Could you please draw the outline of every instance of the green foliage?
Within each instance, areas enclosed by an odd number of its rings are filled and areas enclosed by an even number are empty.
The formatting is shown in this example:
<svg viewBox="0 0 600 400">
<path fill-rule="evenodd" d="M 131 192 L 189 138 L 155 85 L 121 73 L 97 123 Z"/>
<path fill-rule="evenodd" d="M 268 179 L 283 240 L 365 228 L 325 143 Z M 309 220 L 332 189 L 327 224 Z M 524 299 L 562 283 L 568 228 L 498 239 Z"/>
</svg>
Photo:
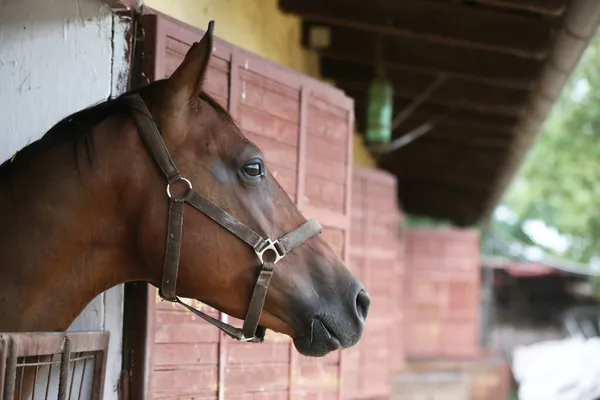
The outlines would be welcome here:
<svg viewBox="0 0 600 400">
<path fill-rule="evenodd" d="M 568 241 L 568 247 L 563 253 L 551 248 L 543 250 L 576 261 L 586 263 L 600 255 L 600 37 L 596 37 L 589 46 L 542 129 L 542 133 L 504 199 L 502 203 L 517 215 L 516 221 L 494 221 L 494 230 L 510 236 L 514 241 L 528 245 L 537 244 L 525 233 L 524 223 L 529 220 L 543 220 L 547 226 L 556 228 Z"/>
</svg>

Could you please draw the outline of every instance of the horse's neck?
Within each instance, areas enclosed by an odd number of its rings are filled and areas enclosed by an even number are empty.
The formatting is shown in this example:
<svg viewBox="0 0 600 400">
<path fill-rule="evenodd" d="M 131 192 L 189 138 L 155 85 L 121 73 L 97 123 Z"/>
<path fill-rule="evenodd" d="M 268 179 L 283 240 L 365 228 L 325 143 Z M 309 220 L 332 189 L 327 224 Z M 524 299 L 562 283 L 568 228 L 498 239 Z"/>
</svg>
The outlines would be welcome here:
<svg viewBox="0 0 600 400">
<path fill-rule="evenodd" d="M 81 163 L 79 172 L 73 156 L 73 143 L 66 143 L 43 153 L 27 168 L 10 177 L 0 176 L 0 331 L 46 331 L 65 330 L 90 301 L 99 294 L 117 284 L 129 280 L 132 262 L 124 252 L 126 229 L 118 215 L 117 196 L 107 186 L 99 174 L 92 173 L 92 167 Z M 7 178 L 11 180 L 11 185 L 3 185 Z"/>
</svg>

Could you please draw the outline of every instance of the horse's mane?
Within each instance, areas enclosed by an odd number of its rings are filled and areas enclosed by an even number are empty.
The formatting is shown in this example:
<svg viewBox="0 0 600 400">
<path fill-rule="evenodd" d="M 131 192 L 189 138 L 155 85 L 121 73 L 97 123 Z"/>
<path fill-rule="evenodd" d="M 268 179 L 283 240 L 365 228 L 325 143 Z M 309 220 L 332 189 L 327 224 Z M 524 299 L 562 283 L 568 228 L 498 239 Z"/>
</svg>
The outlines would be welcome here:
<svg viewBox="0 0 600 400">
<path fill-rule="evenodd" d="M 71 140 L 84 139 L 88 158 L 92 157 L 92 142 L 90 136 L 92 129 L 108 117 L 121 113 L 129 113 L 124 97 L 135 93 L 139 93 L 140 89 L 136 89 L 125 93 L 115 98 L 105 100 L 67 116 L 52 127 L 39 139 L 30 143 L 0 165 L 0 181 L 12 175 L 20 168 L 28 164 L 46 150 Z M 229 122 L 234 123 L 228 111 L 206 93 L 202 92 L 199 97 L 207 103 Z"/>
</svg>

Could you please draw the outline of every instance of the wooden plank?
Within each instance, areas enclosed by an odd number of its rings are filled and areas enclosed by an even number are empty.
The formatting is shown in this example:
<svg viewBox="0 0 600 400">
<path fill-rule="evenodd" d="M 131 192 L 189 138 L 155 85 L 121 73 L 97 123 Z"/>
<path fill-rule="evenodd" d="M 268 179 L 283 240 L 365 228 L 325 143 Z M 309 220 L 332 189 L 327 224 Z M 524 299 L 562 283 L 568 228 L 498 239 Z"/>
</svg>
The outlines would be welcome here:
<svg viewBox="0 0 600 400">
<path fill-rule="evenodd" d="M 306 141 L 307 153 L 310 157 L 330 159 L 341 163 L 345 163 L 347 156 L 347 146 L 331 146 L 330 142 L 322 138 L 316 134 L 310 134 L 306 136 Z"/>
<path fill-rule="evenodd" d="M 191 366 L 198 365 L 215 365 L 219 362 L 218 345 L 205 343 L 188 343 L 184 344 L 178 343 L 163 343 L 155 345 L 154 356 L 154 362 L 155 368 L 159 368 L 167 366 L 178 367 L 185 365 Z"/>
<path fill-rule="evenodd" d="M 398 129 L 398 134 L 406 132 L 416 125 L 425 122 L 431 121 L 435 123 L 436 127 L 461 128 L 467 128 L 474 130 L 489 132 L 490 135 L 508 134 L 512 134 L 519 121 L 519 117 L 495 114 L 483 113 L 474 109 L 454 108 L 437 104 L 425 103 L 418 108 L 411 117 L 402 124 Z M 359 130 L 364 126 L 366 115 L 366 99 L 361 92 L 348 91 L 348 94 L 352 96 L 356 99 L 356 116 Z M 404 106 L 408 104 L 410 100 L 397 95 L 394 99 L 394 114 L 403 109 Z"/>
<path fill-rule="evenodd" d="M 208 343 L 217 343 L 219 339 L 219 331 L 207 323 L 192 323 L 190 324 L 184 324 L 162 325 L 156 326 L 155 333 L 154 343 Z"/>
<path fill-rule="evenodd" d="M 395 38 L 384 43 L 382 56 L 384 64 L 389 71 L 399 70 L 408 72 L 435 75 L 442 71 L 448 78 L 482 82 L 490 85 L 523 88 L 530 88 L 537 77 L 544 60 L 531 59 L 491 52 L 485 50 L 446 46 L 435 43 L 429 43 L 413 39 Z M 354 68 L 354 65 L 374 67 L 376 61 L 373 51 L 376 41 L 376 36 L 366 33 L 337 27 L 331 29 L 331 42 L 328 48 L 315 50 L 322 56 L 322 60 L 328 59 L 338 60 L 338 64 Z M 327 64 L 322 61 L 322 74 L 335 80 L 337 73 L 341 73 L 338 68 L 324 68 Z"/>
<path fill-rule="evenodd" d="M 339 257 L 343 258 L 344 254 L 343 254 L 345 235 L 345 231 L 343 230 L 325 227 L 324 227 L 322 235 L 325 240 L 334 250 Z"/>
<path fill-rule="evenodd" d="M 315 364 L 307 364 L 303 365 L 300 365 L 298 369 L 299 375 L 297 385 L 299 389 L 311 392 L 315 391 L 322 392 L 333 392 L 337 399 L 338 375 L 338 367 L 334 365 L 326 366 Z"/>
<path fill-rule="evenodd" d="M 240 125 L 242 117 L 240 104 L 241 98 L 241 85 L 240 70 L 242 58 L 239 52 L 234 49 L 231 53 L 229 69 L 229 77 L 228 110 L 233 119 Z M 227 361 L 229 357 L 229 347 L 230 343 L 229 338 L 224 332 L 219 332 L 218 353 L 219 351 L 218 366 L 217 395 L 217 400 L 225 400 L 226 374 Z M 219 316 L 219 320 L 225 323 L 229 323 L 229 318 L 227 314 L 221 312 Z"/>
<path fill-rule="evenodd" d="M 242 392 L 275 391 L 286 390 L 289 386 L 289 363 L 273 364 L 255 363 L 247 364 L 227 365 L 225 373 L 225 386 L 227 393 Z"/>
<path fill-rule="evenodd" d="M 191 312 L 172 302 L 164 300 L 157 294 L 155 301 L 155 310 L 158 312 L 166 311 L 164 312 L 173 312 L 174 314 L 178 314 L 185 315 L 189 316 L 192 321 L 198 319 Z M 181 300 L 187 304 L 195 307 L 202 311 L 214 316 L 218 311 L 210 306 L 207 305 L 197 300 L 185 298 L 182 297 Z M 167 319 L 163 319 L 158 323 L 169 323 Z"/>
<path fill-rule="evenodd" d="M 240 70 L 240 75 L 243 82 L 251 83 L 255 86 L 278 95 L 279 96 L 292 100 L 297 104 L 299 100 L 299 89 L 294 85 L 284 79 L 277 79 L 277 76 L 269 76 L 264 69 L 266 67 L 265 63 L 258 60 L 251 59 L 246 55 Z M 280 75 L 279 77 L 286 78 Z"/>
<path fill-rule="evenodd" d="M 295 203 L 299 209 L 306 204 L 305 197 L 305 189 L 307 154 L 307 127 L 308 103 L 310 92 L 308 85 L 303 84 L 300 89 L 299 113 L 298 148 L 297 168 L 296 183 L 297 181 Z M 299 353 L 296 350 L 292 340 L 290 341 L 289 348 L 289 381 L 288 400 L 292 400 L 296 399 L 298 387 L 297 386 L 298 364 Z"/>
<path fill-rule="evenodd" d="M 217 381 L 217 366 L 205 366 L 203 367 L 168 369 L 156 369 L 153 374 L 153 378 L 152 383 L 154 391 L 157 395 L 164 394 L 184 396 L 193 393 L 200 393 L 211 394 L 216 392 L 215 382 Z"/>
<path fill-rule="evenodd" d="M 298 109 L 297 100 L 288 97 L 266 89 L 251 82 L 242 81 L 242 103 L 250 107 L 254 108 L 270 115 L 290 122 L 295 124 L 299 123 Z"/>
<path fill-rule="evenodd" d="M 456 100 L 469 104 L 475 103 L 489 108 L 500 108 L 524 103 L 529 98 L 531 91 L 527 89 L 505 87 L 489 85 L 484 82 L 472 81 L 454 78 L 446 80 L 433 92 L 428 101 L 441 104 Z M 413 98 L 424 92 L 431 83 L 435 81 L 435 76 L 431 74 L 414 73 L 409 71 L 395 70 L 389 72 L 389 78 L 394 88 L 395 96 L 406 98 Z M 353 72 L 352 64 L 342 70 L 338 69 L 334 77 L 330 77 L 336 80 L 336 86 L 348 90 L 364 93 L 370 83 L 372 74 L 364 75 L 359 75 Z M 325 59 L 322 63 L 332 62 L 337 63 L 337 61 Z"/>
<path fill-rule="evenodd" d="M 453 192 L 462 191 L 467 197 L 471 191 L 475 197 L 478 191 L 485 190 L 486 186 L 486 182 L 495 179 L 496 175 L 491 172 L 483 171 L 474 171 L 471 162 L 477 163 L 477 161 L 468 160 L 460 169 L 448 163 L 444 178 L 439 176 L 439 171 L 433 170 L 419 173 L 419 175 L 408 175 L 408 172 L 404 172 L 398 175 L 398 180 L 403 189 L 403 195 L 413 195 L 405 192 L 409 190 L 421 190 L 436 187 L 442 189 L 449 189 Z M 488 162 L 503 162 L 493 157 L 488 157 Z M 420 159 L 423 163 L 427 164 L 428 158 Z"/>
<path fill-rule="evenodd" d="M 242 343 L 232 343 L 229 345 L 227 359 L 227 365 L 264 363 L 273 364 L 289 363 L 289 342 L 273 342 L 267 341 L 259 346 L 255 346 Z"/>
<path fill-rule="evenodd" d="M 168 325 L 191 324 L 200 323 L 204 322 L 201 318 L 186 310 L 182 310 L 182 307 L 174 303 L 169 304 L 168 302 L 162 302 L 157 304 L 157 306 L 164 304 L 164 308 L 160 309 L 156 306 L 155 319 L 156 323 L 162 325 Z M 217 317 L 219 313 L 209 307 L 205 306 L 199 309 L 205 308 L 210 316 Z"/>
<path fill-rule="evenodd" d="M 301 16 L 307 20 L 333 25 L 348 27 L 353 29 L 413 40 L 418 38 L 447 46 L 482 49 L 508 54 L 541 59 L 548 55 L 548 45 L 553 29 L 553 19 L 529 18 L 518 14 L 500 13 L 481 7 L 430 1 L 414 0 L 393 1 L 385 0 L 377 0 L 368 3 L 358 0 L 334 0 L 324 3 L 314 0 L 279 0 L 280 9 Z"/>
<path fill-rule="evenodd" d="M 344 202 L 345 194 L 343 185 L 337 184 L 320 178 L 307 175 L 306 180 L 306 201 L 314 207 L 317 207 L 343 213 L 344 209 Z"/>
<path fill-rule="evenodd" d="M 347 170 L 348 164 L 333 160 L 328 160 L 321 157 L 316 157 L 308 155 L 308 159 L 311 161 L 306 164 L 306 174 L 329 181 L 345 185 L 346 183 Z"/>
<path fill-rule="evenodd" d="M 324 96 L 322 92 L 318 91 L 312 91 L 310 97 L 310 106 L 322 112 L 342 121 L 347 122 L 347 117 L 348 109 L 351 109 L 351 104 L 343 104 L 348 103 L 352 100 L 345 99 L 347 100 L 345 102 L 341 102 L 336 99 L 332 101 L 332 99 L 328 96 Z"/>
<path fill-rule="evenodd" d="M 300 109 L 299 111 L 300 115 L 298 139 L 297 177 L 296 205 L 300 205 L 305 204 L 306 165 L 307 161 L 307 136 L 308 100 L 310 95 L 310 91 L 306 85 L 302 85 L 300 93 Z"/>
<path fill-rule="evenodd" d="M 332 211 L 316 207 L 311 204 L 306 204 L 298 208 L 306 218 L 312 218 L 320 221 L 322 226 L 333 227 L 344 229 L 348 227 L 349 223 L 349 219 L 342 213 L 330 212 Z"/>
<path fill-rule="evenodd" d="M 413 229 L 406 231 L 406 263 L 412 267 L 405 273 L 408 281 L 406 301 L 407 307 L 407 341 L 422 335 L 424 341 L 408 349 L 409 354 L 413 357 L 443 356 L 448 357 L 469 357 L 479 352 L 478 336 L 479 324 L 479 304 L 472 299 L 478 299 L 480 290 L 479 257 L 479 237 L 475 231 L 452 229 Z M 456 341 L 450 343 L 452 336 Z"/>
<path fill-rule="evenodd" d="M 551 16 L 558 16 L 564 13 L 568 5 L 568 0 L 478 0 L 477 2 L 482 5 L 486 5 L 501 8 L 516 10 L 521 10 Z"/>
<path fill-rule="evenodd" d="M 426 100 L 426 104 L 442 106 L 447 109 L 461 109 L 494 116 L 502 116 L 520 118 L 524 116 L 527 110 L 529 98 L 525 96 L 515 102 L 510 102 L 502 103 L 496 102 L 492 104 L 488 102 L 480 102 L 473 100 L 465 99 L 458 97 L 454 98 L 441 95 L 434 94 Z M 349 93 L 355 94 L 358 98 L 365 98 L 369 90 L 365 87 L 352 87 L 344 86 L 344 82 L 340 82 L 339 87 Z M 394 91 L 393 102 L 401 102 L 414 99 L 415 94 L 404 92 L 401 88 Z M 490 92 L 488 96 L 493 96 L 494 92 Z"/>
<path fill-rule="evenodd" d="M 259 135 L 265 136 L 273 140 L 295 147 L 297 147 L 298 137 L 298 125 L 283 119 L 271 116 L 264 112 L 253 108 L 242 105 L 240 108 L 240 127 L 244 130 Z"/>
<path fill-rule="evenodd" d="M 288 391 L 270 391 L 268 392 L 241 393 L 232 393 L 227 396 L 228 400 L 284 400 L 288 399 Z"/>
<path fill-rule="evenodd" d="M 311 135 L 316 135 L 327 141 L 332 145 L 341 146 L 345 149 L 346 148 L 345 144 L 349 138 L 348 131 L 348 118 L 339 119 L 332 114 L 315 107 L 309 105 L 308 110 L 308 117 L 307 121 L 308 133 Z"/>
<path fill-rule="evenodd" d="M 391 327 L 401 323 L 398 318 L 398 304 L 396 300 L 396 288 L 404 283 L 396 281 L 398 248 L 402 244 L 397 232 L 401 220 L 396 200 L 396 178 L 387 172 L 355 167 L 352 174 L 353 198 L 351 231 L 357 243 L 353 244 L 352 252 L 360 270 L 360 277 L 369 292 L 371 299 L 371 307 L 364 337 L 357 347 L 359 354 L 354 364 L 358 371 L 358 388 L 350 394 L 350 398 L 369 398 L 373 396 L 386 397 L 391 391 L 391 372 L 396 362 L 396 358 L 404 359 L 403 355 L 398 356 L 394 353 L 403 349 L 390 337 Z M 373 376 L 373 371 L 377 371 L 377 380 Z"/>
</svg>

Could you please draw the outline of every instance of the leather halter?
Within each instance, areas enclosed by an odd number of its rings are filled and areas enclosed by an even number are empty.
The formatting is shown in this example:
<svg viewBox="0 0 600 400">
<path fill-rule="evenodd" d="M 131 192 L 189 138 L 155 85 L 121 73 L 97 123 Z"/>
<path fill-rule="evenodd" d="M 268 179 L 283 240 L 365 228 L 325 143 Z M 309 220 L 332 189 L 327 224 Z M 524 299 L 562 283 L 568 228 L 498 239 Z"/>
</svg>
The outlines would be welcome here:
<svg viewBox="0 0 600 400">
<path fill-rule="evenodd" d="M 193 189 L 190 181 L 181 175 L 163 140 L 147 106 L 139 94 L 133 94 L 126 97 L 139 132 L 146 146 L 167 182 L 166 191 L 169 201 L 168 225 L 162 282 L 159 294 L 165 300 L 178 303 L 224 332 L 231 337 L 240 341 L 259 343 L 264 341 L 266 329 L 258 325 L 275 265 L 290 252 L 309 239 L 322 231 L 321 225 L 314 220 L 310 220 L 277 240 L 261 236 L 228 213 L 211 202 Z M 181 301 L 176 294 L 176 287 L 179 264 L 182 234 L 183 214 L 185 203 L 206 215 L 252 248 L 261 264 L 261 270 L 257 280 L 242 328 L 237 328 L 212 317 Z M 186 192 L 181 198 L 171 194 L 171 185 L 182 182 L 188 186 Z"/>
</svg>

